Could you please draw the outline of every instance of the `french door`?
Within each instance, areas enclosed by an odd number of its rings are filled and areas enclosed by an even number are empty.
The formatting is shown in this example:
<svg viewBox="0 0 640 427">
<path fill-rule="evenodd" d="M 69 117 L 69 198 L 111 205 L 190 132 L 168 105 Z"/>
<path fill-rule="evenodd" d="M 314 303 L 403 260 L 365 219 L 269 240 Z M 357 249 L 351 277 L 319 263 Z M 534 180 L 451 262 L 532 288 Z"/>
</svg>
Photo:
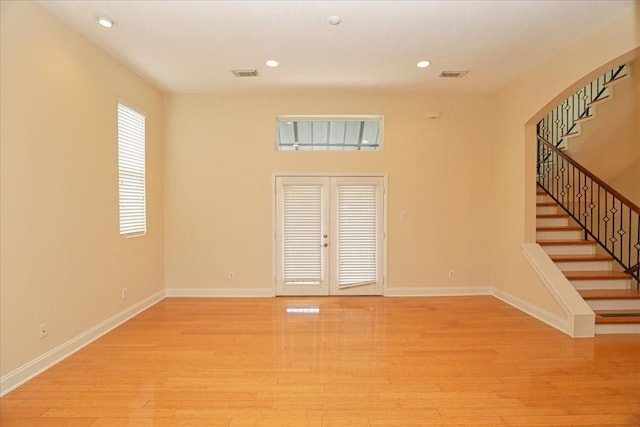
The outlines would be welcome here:
<svg viewBox="0 0 640 427">
<path fill-rule="evenodd" d="M 276 295 L 381 295 L 383 287 L 384 181 L 383 177 L 276 177 Z"/>
</svg>

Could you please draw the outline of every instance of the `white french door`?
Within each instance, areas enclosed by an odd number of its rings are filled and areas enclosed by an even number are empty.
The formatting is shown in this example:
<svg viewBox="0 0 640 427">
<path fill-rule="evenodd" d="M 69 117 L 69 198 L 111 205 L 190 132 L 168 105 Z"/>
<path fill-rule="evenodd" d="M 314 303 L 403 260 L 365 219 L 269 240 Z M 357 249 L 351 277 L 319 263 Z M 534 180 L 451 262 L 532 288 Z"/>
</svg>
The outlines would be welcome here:
<svg viewBox="0 0 640 427">
<path fill-rule="evenodd" d="M 383 287 L 384 181 L 383 177 L 276 177 L 276 295 L 381 295 Z"/>
</svg>

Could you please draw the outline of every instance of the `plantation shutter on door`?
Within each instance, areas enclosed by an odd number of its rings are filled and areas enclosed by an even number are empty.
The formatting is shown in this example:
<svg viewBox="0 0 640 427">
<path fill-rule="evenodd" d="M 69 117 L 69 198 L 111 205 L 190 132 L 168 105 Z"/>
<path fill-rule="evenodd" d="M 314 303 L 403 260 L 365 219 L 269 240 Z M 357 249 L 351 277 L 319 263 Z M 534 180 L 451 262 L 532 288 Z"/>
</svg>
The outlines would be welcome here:
<svg viewBox="0 0 640 427">
<path fill-rule="evenodd" d="M 283 232 L 284 280 L 285 284 L 310 285 L 316 285 L 320 283 L 323 277 L 322 264 L 323 251 L 322 244 L 322 189 L 320 185 L 284 185 L 283 190 L 284 201 L 283 212 Z"/>
<path fill-rule="evenodd" d="M 378 234 L 377 220 L 377 185 L 338 185 L 338 192 L 338 256 L 338 287 L 344 287 L 357 286 L 371 284 L 377 281 Z"/>
</svg>

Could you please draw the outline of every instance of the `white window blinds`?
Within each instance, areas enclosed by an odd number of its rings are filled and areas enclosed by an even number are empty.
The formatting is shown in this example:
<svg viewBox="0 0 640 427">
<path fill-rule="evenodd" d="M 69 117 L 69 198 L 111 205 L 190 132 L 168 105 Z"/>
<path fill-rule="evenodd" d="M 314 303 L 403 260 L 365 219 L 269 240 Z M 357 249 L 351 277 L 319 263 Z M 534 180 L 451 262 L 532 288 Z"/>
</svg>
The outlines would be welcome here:
<svg viewBox="0 0 640 427">
<path fill-rule="evenodd" d="M 284 185 L 283 190 L 283 216 L 284 281 L 289 284 L 312 285 L 317 285 L 322 279 L 322 189 L 320 185 Z"/>
<path fill-rule="evenodd" d="M 118 104 L 118 165 L 119 187 L 119 211 L 120 235 L 125 236 L 141 235 L 146 233 L 145 171 L 145 117 L 139 113 L 121 104 Z"/>
<path fill-rule="evenodd" d="M 339 205 L 338 212 L 338 285 L 342 287 L 362 285 L 377 282 L 377 204 L 376 200 L 377 194 L 376 185 L 339 185 L 338 190 L 338 201 Z"/>
</svg>

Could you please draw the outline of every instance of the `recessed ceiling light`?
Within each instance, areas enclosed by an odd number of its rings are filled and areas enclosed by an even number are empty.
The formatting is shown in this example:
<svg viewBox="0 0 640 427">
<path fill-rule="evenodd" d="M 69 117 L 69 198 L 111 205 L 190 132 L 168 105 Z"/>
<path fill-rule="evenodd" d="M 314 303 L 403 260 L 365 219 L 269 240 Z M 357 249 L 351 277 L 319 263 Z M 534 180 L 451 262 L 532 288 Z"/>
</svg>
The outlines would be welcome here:
<svg viewBox="0 0 640 427">
<path fill-rule="evenodd" d="M 342 18 L 339 16 L 335 15 L 328 17 L 328 21 L 330 25 L 334 25 L 334 26 L 338 25 L 342 22 Z"/>
<path fill-rule="evenodd" d="M 267 66 L 272 68 L 277 67 L 279 66 L 279 62 L 275 60 L 267 60 L 266 63 Z"/>
<path fill-rule="evenodd" d="M 425 68 L 429 66 L 430 64 L 430 62 L 425 60 L 418 62 L 417 65 L 418 68 Z"/>
<path fill-rule="evenodd" d="M 102 16 L 98 16 L 97 19 L 98 23 L 102 26 L 106 28 L 110 28 L 114 26 L 114 21 L 106 17 Z"/>
</svg>

